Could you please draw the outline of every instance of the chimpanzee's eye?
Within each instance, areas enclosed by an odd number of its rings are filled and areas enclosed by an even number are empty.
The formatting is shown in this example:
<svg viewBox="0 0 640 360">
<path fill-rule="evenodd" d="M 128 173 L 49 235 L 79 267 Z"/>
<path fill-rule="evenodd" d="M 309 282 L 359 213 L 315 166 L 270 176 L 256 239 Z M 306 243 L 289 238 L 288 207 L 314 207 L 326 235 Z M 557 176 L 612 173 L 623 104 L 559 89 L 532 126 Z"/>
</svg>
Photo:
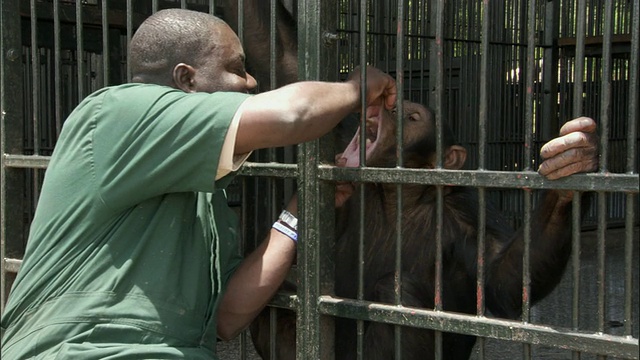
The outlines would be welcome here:
<svg viewBox="0 0 640 360">
<path fill-rule="evenodd" d="M 390 110 L 392 114 L 396 114 L 397 112 L 397 107 L 395 107 Z"/>
</svg>

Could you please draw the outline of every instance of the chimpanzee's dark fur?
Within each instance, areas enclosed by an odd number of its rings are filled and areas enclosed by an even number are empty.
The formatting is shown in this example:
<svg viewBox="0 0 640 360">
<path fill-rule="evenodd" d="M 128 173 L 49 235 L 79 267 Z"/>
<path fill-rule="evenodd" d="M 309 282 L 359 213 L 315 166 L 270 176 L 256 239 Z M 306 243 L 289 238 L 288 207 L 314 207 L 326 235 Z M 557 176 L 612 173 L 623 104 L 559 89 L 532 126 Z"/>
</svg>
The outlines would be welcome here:
<svg viewBox="0 0 640 360">
<path fill-rule="evenodd" d="M 477 190 L 465 187 L 446 187 L 444 191 L 442 235 L 442 303 L 445 311 L 476 314 L 476 297 L 478 205 Z M 432 186 L 409 184 L 402 186 L 402 303 L 407 306 L 434 308 L 434 282 L 436 251 L 436 189 Z M 356 186 L 365 186 L 364 295 L 366 300 L 388 303 L 395 303 L 394 286 L 397 188 L 395 184 L 366 183 Z M 532 219 L 530 256 L 531 272 L 531 302 L 535 303 L 547 295 L 560 280 L 570 253 L 572 202 L 557 191 L 546 191 L 542 192 Z M 492 316 L 515 319 L 521 314 L 523 235 L 522 230 L 514 232 L 495 209 L 488 207 L 486 213 L 485 282 L 485 306 Z M 357 189 L 343 208 L 338 210 L 337 229 L 335 294 L 340 297 L 356 298 L 358 265 L 359 193 Z M 435 144 L 433 113 L 421 105 L 407 102 L 404 107 L 405 121 L 403 150 L 406 167 L 433 168 Z M 395 167 L 395 114 L 382 110 L 375 149 L 367 158 L 367 166 Z M 394 355 L 394 327 L 386 324 L 369 322 L 365 324 L 364 359 L 392 359 Z M 402 359 L 434 359 L 434 331 L 404 327 L 402 333 Z M 335 359 L 354 359 L 356 348 L 356 321 L 336 318 Z M 278 359 L 293 359 L 295 355 L 295 316 L 290 312 L 280 311 L 278 333 Z M 467 359 L 476 340 L 473 336 L 445 333 L 443 337 L 443 359 Z M 268 316 L 264 312 L 251 327 L 257 349 L 264 358 L 269 358 Z M 445 130 L 445 150 L 453 144 L 453 137 Z"/>
</svg>

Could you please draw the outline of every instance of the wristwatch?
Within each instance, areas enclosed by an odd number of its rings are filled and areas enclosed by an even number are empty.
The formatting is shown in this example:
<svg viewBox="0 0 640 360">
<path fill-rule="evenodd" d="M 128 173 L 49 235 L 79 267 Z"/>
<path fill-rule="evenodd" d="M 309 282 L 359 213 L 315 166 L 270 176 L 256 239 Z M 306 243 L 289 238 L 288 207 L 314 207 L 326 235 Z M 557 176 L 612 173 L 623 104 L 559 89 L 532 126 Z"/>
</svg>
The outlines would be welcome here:
<svg viewBox="0 0 640 360">
<path fill-rule="evenodd" d="M 280 214 L 278 220 L 285 224 L 293 230 L 297 231 L 297 225 L 298 219 L 292 214 L 286 210 L 283 210 Z"/>
</svg>

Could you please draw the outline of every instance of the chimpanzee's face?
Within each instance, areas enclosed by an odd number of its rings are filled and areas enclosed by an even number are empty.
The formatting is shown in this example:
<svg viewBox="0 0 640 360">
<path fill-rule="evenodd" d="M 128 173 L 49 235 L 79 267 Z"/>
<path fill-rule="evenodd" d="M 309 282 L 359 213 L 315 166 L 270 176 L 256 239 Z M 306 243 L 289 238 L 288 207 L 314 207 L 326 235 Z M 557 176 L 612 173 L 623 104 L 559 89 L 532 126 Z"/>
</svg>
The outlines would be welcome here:
<svg viewBox="0 0 640 360">
<path fill-rule="evenodd" d="M 403 125 L 403 166 L 415 168 L 426 167 L 432 158 L 435 148 L 433 118 L 432 112 L 421 104 L 404 101 L 402 121 Z M 393 167 L 397 165 L 397 158 L 396 153 L 398 118 L 396 109 L 388 110 L 381 106 L 372 106 L 366 109 L 366 165 L 373 167 Z M 360 127 L 343 153 L 338 156 L 346 160 L 343 166 L 352 167 L 358 167 L 360 162 L 361 131 Z"/>
</svg>

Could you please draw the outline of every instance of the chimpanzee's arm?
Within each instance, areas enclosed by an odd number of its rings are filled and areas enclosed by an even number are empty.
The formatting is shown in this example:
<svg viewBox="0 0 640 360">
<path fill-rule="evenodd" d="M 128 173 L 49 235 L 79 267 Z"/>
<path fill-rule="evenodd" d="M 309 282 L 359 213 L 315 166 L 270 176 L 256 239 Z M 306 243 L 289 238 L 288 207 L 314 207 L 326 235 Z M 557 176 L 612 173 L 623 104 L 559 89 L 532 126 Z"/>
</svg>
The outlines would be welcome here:
<svg viewBox="0 0 640 360">
<path fill-rule="evenodd" d="M 561 190 L 548 190 L 543 193 L 538 206 L 534 212 L 531 228 L 530 265 L 531 293 L 531 303 L 534 303 L 547 295 L 559 282 L 570 254 L 571 242 L 571 234 L 572 202 L 573 192 Z M 522 228 L 508 242 L 501 244 L 494 238 L 488 240 L 486 292 L 487 306 L 492 313 L 498 316 L 514 318 L 520 314 L 522 303 L 522 256 L 524 248 L 524 236 Z M 548 142 L 541 150 L 541 155 L 544 160 L 538 172 L 550 179 L 556 179 L 577 173 L 597 170 L 598 160 L 596 125 L 591 118 L 579 118 L 568 122 L 561 128 L 559 137 Z M 583 212 L 589 207 L 589 197 L 583 196 L 582 206 Z"/>
<path fill-rule="evenodd" d="M 532 304 L 548 295 L 558 283 L 561 278 L 570 255 L 572 226 L 571 227 L 572 209 L 572 203 L 562 196 L 559 191 L 544 191 L 541 196 L 540 204 L 534 211 L 531 224 L 530 271 L 531 302 Z M 486 306 L 494 315 L 509 318 L 515 318 L 520 315 L 522 303 L 522 259 L 524 248 L 524 233 L 522 228 L 516 232 L 503 249 L 488 247 L 487 261 L 486 296 Z M 583 195 L 581 208 L 583 212 L 588 209 L 590 196 Z"/>
</svg>

